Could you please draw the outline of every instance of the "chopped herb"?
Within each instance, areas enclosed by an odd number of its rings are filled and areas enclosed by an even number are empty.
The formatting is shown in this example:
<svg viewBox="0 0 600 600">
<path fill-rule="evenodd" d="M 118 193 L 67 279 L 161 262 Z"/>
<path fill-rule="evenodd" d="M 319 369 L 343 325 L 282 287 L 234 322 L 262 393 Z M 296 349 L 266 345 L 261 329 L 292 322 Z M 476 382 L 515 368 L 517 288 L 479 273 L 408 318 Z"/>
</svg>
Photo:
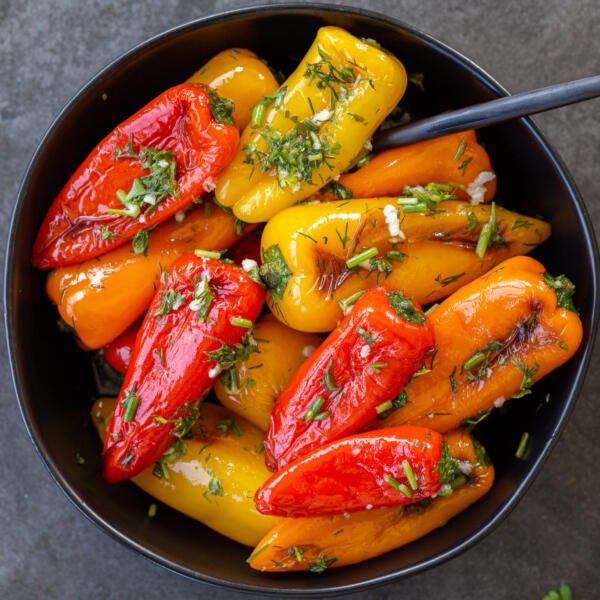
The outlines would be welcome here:
<svg viewBox="0 0 600 600">
<path fill-rule="evenodd" d="M 342 309 L 345 315 L 349 309 L 362 297 L 367 290 L 359 290 L 353 294 L 346 298 L 338 301 L 338 304 Z"/>
<path fill-rule="evenodd" d="M 248 558 L 245 562 L 249 563 L 260 554 L 270 546 L 270 544 L 266 544 L 261 547 L 253 552 Z"/>
<path fill-rule="evenodd" d="M 318 241 L 308 234 L 305 233 L 301 231 L 297 231 L 296 233 L 308 239 L 314 243 L 316 244 L 317 242 Z"/>
<path fill-rule="evenodd" d="M 472 211 L 468 211 L 467 214 L 468 223 L 467 227 L 467 231 L 470 232 L 474 230 L 478 225 L 478 221 L 475 215 Z"/>
<path fill-rule="evenodd" d="M 143 168 L 150 170 L 148 174 L 134 179 L 129 192 L 119 189 L 116 193 L 117 197 L 123 206 L 123 209 L 106 209 L 107 213 L 137 218 L 145 207 L 144 213 L 146 214 L 152 211 L 168 196 L 177 196 L 179 192 L 176 179 L 176 161 L 173 151 L 144 147 L 140 155 L 135 155 L 142 163 Z M 120 154 L 116 151 L 114 156 L 118 159 L 124 156 L 130 156 L 129 152 Z"/>
<path fill-rule="evenodd" d="M 375 410 L 378 415 L 385 413 L 393 408 L 393 405 L 391 400 L 390 400 L 383 402 L 376 406 Z"/>
<path fill-rule="evenodd" d="M 377 248 L 373 247 L 365 250 L 351 257 L 346 260 L 346 265 L 348 269 L 354 268 L 360 265 L 363 261 L 367 261 L 377 256 L 378 252 Z"/>
<path fill-rule="evenodd" d="M 457 385 L 455 379 L 455 374 L 457 369 L 456 365 L 449 377 L 451 390 L 453 397 L 456 397 L 457 391 Z"/>
<path fill-rule="evenodd" d="M 293 546 L 288 549 L 288 556 L 293 557 L 295 558 L 297 562 L 302 562 L 303 558 L 301 557 L 306 550 L 307 549 L 296 546 Z"/>
<path fill-rule="evenodd" d="M 490 216 L 488 222 L 482 227 L 476 248 L 476 254 L 482 260 L 488 248 L 497 247 L 503 247 L 507 245 L 499 230 L 496 219 L 496 206 L 494 201 L 491 204 Z"/>
<path fill-rule="evenodd" d="M 222 431 L 226 437 L 232 430 L 237 437 L 242 436 L 242 431 L 237 423 L 232 416 L 225 419 L 217 422 L 215 426 L 218 430 Z"/>
<path fill-rule="evenodd" d="M 252 336 L 251 332 L 247 332 L 244 336 L 241 341 L 231 346 L 223 343 L 218 349 L 206 352 L 208 359 L 217 363 L 223 371 L 233 368 L 240 362 L 246 361 L 250 355 L 255 352 L 260 352 L 257 342 Z"/>
<path fill-rule="evenodd" d="M 383 419 L 388 417 L 391 413 L 406 405 L 409 401 L 408 393 L 403 389 L 397 396 L 390 401 L 387 401 L 382 403 L 376 407 L 376 411 L 379 419 Z"/>
<path fill-rule="evenodd" d="M 514 398 L 520 398 L 531 393 L 531 388 L 534 383 L 533 378 L 539 370 L 538 362 L 534 361 L 534 367 L 528 367 L 524 362 L 517 358 L 513 358 L 513 362 L 518 369 L 524 374 L 520 386 L 520 391 L 511 397 Z"/>
<path fill-rule="evenodd" d="M 573 598 L 571 587 L 566 584 L 561 584 L 558 590 L 551 590 L 545 594 L 542 600 L 572 600 Z"/>
<path fill-rule="evenodd" d="M 308 63 L 304 75 L 313 83 L 316 79 L 316 87 L 322 90 L 329 89 L 331 96 L 331 108 L 333 109 L 341 94 L 345 93 L 348 86 L 356 80 L 356 74 L 352 68 L 346 66 L 339 69 L 333 65 L 331 58 L 322 48 L 318 47 L 318 51 L 320 58 L 319 62 L 312 63 Z"/>
<path fill-rule="evenodd" d="M 84 457 L 78 452 L 75 455 L 75 459 L 78 465 L 79 465 L 83 466 L 85 463 L 86 462 Z"/>
<path fill-rule="evenodd" d="M 577 314 L 577 311 L 573 303 L 573 297 L 575 290 L 575 286 L 564 274 L 554 277 L 546 271 L 543 275 L 546 284 L 555 291 L 557 299 L 557 306 L 573 311 Z"/>
<path fill-rule="evenodd" d="M 209 96 L 209 105 L 213 119 L 220 123 L 228 125 L 235 126 L 235 122 L 233 118 L 233 113 L 235 109 L 234 102 L 230 99 L 221 97 L 214 89 L 202 84 L 194 84 L 199 88 L 204 90 Z"/>
<path fill-rule="evenodd" d="M 402 466 L 407 479 L 411 489 L 414 491 L 418 489 L 418 482 L 409 461 L 405 459 L 402 462 Z"/>
<path fill-rule="evenodd" d="M 430 183 L 425 186 L 404 186 L 402 196 L 398 198 L 397 203 L 402 206 L 404 212 L 420 212 L 426 209 L 430 211 L 434 211 L 437 203 L 446 200 L 450 200 L 455 198 L 453 191 L 455 186 L 450 184 Z M 417 207 L 411 210 L 411 206 Z"/>
<path fill-rule="evenodd" d="M 530 438 L 530 434 L 527 432 L 523 432 L 519 444 L 515 453 L 515 457 L 519 459 L 524 459 L 527 452 Z"/>
<path fill-rule="evenodd" d="M 348 113 L 349 116 L 354 120 L 358 122 L 365 123 L 366 123 L 366 119 L 362 116 L 354 113 Z"/>
<path fill-rule="evenodd" d="M 338 559 L 334 557 L 329 558 L 325 553 L 321 552 L 315 561 L 309 565 L 308 571 L 314 573 L 322 573 Z"/>
<path fill-rule="evenodd" d="M 260 128 L 263 124 L 266 111 L 272 103 L 275 109 L 280 108 L 283 102 L 285 95 L 287 92 L 287 86 L 283 86 L 273 94 L 264 96 L 253 108 L 251 111 L 251 120 L 250 124 L 252 128 Z"/>
<path fill-rule="evenodd" d="M 161 304 L 159 308 L 153 312 L 153 316 L 162 316 L 167 314 L 174 310 L 178 309 L 185 304 L 186 297 L 182 293 L 172 289 L 168 289 L 160 291 Z"/>
<path fill-rule="evenodd" d="M 439 474 L 439 479 L 441 484 L 447 484 L 452 485 L 452 482 L 458 477 L 462 475 L 458 462 L 451 454 L 448 444 L 444 441 L 442 444 L 442 451 L 436 470 Z"/>
<path fill-rule="evenodd" d="M 488 418 L 492 412 L 492 408 L 485 410 L 480 410 L 476 416 L 467 418 L 462 421 L 462 424 L 472 429 L 473 428 Z"/>
<path fill-rule="evenodd" d="M 344 528 L 342 528 L 338 530 L 332 534 L 336 536 L 339 535 L 344 532 Z"/>
<path fill-rule="evenodd" d="M 336 233 L 341 244 L 343 249 L 345 250 L 348 239 L 348 222 L 346 222 L 345 225 L 344 235 L 342 237 L 336 227 Z"/>
<path fill-rule="evenodd" d="M 408 73 L 408 81 L 417 87 L 421 92 L 425 92 L 424 83 L 424 73 Z"/>
<path fill-rule="evenodd" d="M 135 382 L 130 390 L 125 390 L 123 401 L 122 399 L 121 404 L 124 408 L 123 416 L 122 418 L 124 422 L 131 422 L 134 417 L 141 399 L 135 394 L 137 387 L 137 382 Z"/>
<path fill-rule="evenodd" d="M 260 454 L 264 452 L 265 448 L 264 446 L 264 442 L 260 442 L 255 449 L 256 453 Z"/>
<path fill-rule="evenodd" d="M 377 363 L 373 363 L 369 365 L 371 369 L 377 373 L 380 373 L 382 368 L 387 367 L 389 363 L 383 362 L 379 362 Z"/>
<path fill-rule="evenodd" d="M 315 421 L 319 421 L 329 417 L 330 413 L 329 411 L 325 411 L 321 412 L 316 415 L 315 416 L 313 420 Z"/>
<path fill-rule="evenodd" d="M 457 274 L 444 277 L 440 274 L 435 277 L 435 281 L 439 283 L 442 288 L 453 283 L 465 275 L 465 271 Z"/>
<path fill-rule="evenodd" d="M 111 230 L 109 226 L 105 224 L 106 225 L 101 225 L 100 230 L 100 236 L 102 241 L 114 239 L 117 235 L 111 231 Z"/>
<path fill-rule="evenodd" d="M 235 326 L 250 329 L 253 327 L 253 323 L 251 320 L 237 316 L 230 318 L 230 323 Z"/>
<path fill-rule="evenodd" d="M 194 252 L 195 256 L 202 258 L 207 258 L 216 260 L 220 260 L 224 253 L 225 252 L 216 250 L 216 251 L 200 249 L 195 249 Z"/>
<path fill-rule="evenodd" d="M 262 257 L 263 263 L 260 267 L 259 272 L 262 279 L 276 300 L 281 300 L 291 276 L 291 272 L 286 262 L 280 249 L 279 245 L 275 244 L 262 251 Z"/>
<path fill-rule="evenodd" d="M 407 321 L 421 326 L 425 321 L 425 316 L 417 307 L 412 300 L 399 291 L 393 291 L 391 292 L 386 292 L 389 303 L 393 310 L 401 317 Z"/>
<path fill-rule="evenodd" d="M 320 190 L 324 193 L 329 193 L 333 194 L 336 198 L 344 200 L 350 199 L 353 197 L 353 193 L 351 189 L 335 181 L 331 181 Z"/>
<path fill-rule="evenodd" d="M 469 157 L 461 162 L 458 166 L 457 169 L 462 172 L 461 173 L 462 176 L 465 176 L 466 170 L 468 166 L 472 161 L 474 157 Z"/>
<path fill-rule="evenodd" d="M 208 495 L 223 496 L 224 492 L 222 484 L 220 480 L 213 475 L 209 481 L 208 488 L 206 492 Z"/>
<path fill-rule="evenodd" d="M 514 222 L 511 229 L 514 230 L 521 228 L 529 228 L 532 226 L 532 222 L 528 220 L 520 218 L 517 218 Z"/>
<path fill-rule="evenodd" d="M 320 410 L 324 404 L 325 400 L 323 396 L 319 395 L 315 399 L 305 414 L 304 417 L 305 422 L 308 423 L 313 420 Z"/>
<path fill-rule="evenodd" d="M 412 497 L 412 492 L 410 488 L 406 484 L 398 482 L 395 478 L 387 474 L 383 477 L 387 483 L 408 498 Z"/>
<path fill-rule="evenodd" d="M 366 330 L 362 327 L 358 325 L 357 330 L 358 336 L 362 338 L 366 341 L 369 346 L 372 346 L 378 337 L 379 334 L 375 332 L 373 333 Z"/>
<path fill-rule="evenodd" d="M 336 387 L 333 376 L 331 372 L 331 368 L 333 364 L 333 359 L 330 359 L 324 372 L 323 379 L 324 386 L 327 391 L 332 392 L 331 397 L 332 398 L 334 397 L 342 391 L 342 387 Z"/>
<path fill-rule="evenodd" d="M 293 187 L 304 182 L 314 185 L 312 178 L 313 171 L 324 165 L 332 169 L 330 160 L 340 152 L 340 143 L 331 144 L 329 136 L 324 133 L 319 133 L 319 126 L 309 119 L 300 120 L 295 116 L 287 114 L 288 118 L 293 121 L 294 125 L 290 130 L 283 134 L 267 124 L 260 132 L 260 136 L 266 141 L 266 150 L 260 150 L 254 143 L 246 144 L 242 148 L 246 156 L 246 163 L 251 165 L 255 168 L 260 167 L 262 174 L 275 169 L 278 183 L 281 188 Z"/>
<path fill-rule="evenodd" d="M 190 308 L 196 312 L 200 321 L 207 321 L 208 315 L 212 302 L 215 298 L 215 297 L 209 285 L 208 279 L 204 277 L 201 277 L 194 287 L 193 298 L 192 302 L 189 303 Z"/>
<path fill-rule="evenodd" d="M 389 251 L 387 251 L 386 254 L 387 259 L 395 261 L 402 263 L 407 257 L 408 255 L 399 251 L 393 250 Z"/>
<path fill-rule="evenodd" d="M 453 157 L 453 161 L 458 162 L 462 157 L 464 153 L 467 148 L 467 143 L 464 137 L 459 142 L 458 147 Z"/>
<path fill-rule="evenodd" d="M 157 506 L 155 503 L 151 503 L 148 509 L 148 510 L 147 514 L 149 518 L 152 518 L 156 516 L 157 510 Z"/>
<path fill-rule="evenodd" d="M 137 231 L 132 240 L 133 253 L 137 255 L 142 254 L 147 255 L 147 250 L 148 244 L 150 237 L 150 229 L 142 229 Z"/>
</svg>

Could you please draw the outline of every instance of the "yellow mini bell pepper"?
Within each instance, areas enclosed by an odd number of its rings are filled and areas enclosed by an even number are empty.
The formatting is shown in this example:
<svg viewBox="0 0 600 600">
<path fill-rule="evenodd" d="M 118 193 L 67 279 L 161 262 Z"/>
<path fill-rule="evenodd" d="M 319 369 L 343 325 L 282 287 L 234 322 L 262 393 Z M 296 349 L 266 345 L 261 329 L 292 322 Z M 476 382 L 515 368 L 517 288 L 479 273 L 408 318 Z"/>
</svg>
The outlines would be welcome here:
<svg viewBox="0 0 600 600">
<path fill-rule="evenodd" d="M 267 301 L 274 315 L 294 329 L 317 332 L 331 331 L 342 316 L 344 302 L 358 292 L 384 282 L 404 292 L 422 304 L 434 303 L 487 271 L 499 262 L 515 255 L 525 254 L 549 237 L 550 225 L 540 220 L 524 216 L 493 205 L 478 205 L 452 200 L 438 201 L 434 210 L 411 211 L 415 205 L 400 204 L 411 198 L 380 198 L 321 203 L 308 203 L 286 209 L 267 223 L 261 241 L 262 264 L 261 273 L 269 288 Z"/>
<path fill-rule="evenodd" d="M 210 403 L 204 403 L 200 409 L 200 415 L 190 438 L 185 438 L 186 451 L 172 461 L 163 461 L 167 473 L 157 477 L 150 468 L 131 479 L 134 483 L 153 497 L 222 534 L 242 544 L 253 546 L 274 526 L 278 523 L 279 519 L 262 515 L 255 508 L 253 498 L 256 491 L 271 474 L 265 467 L 262 451 L 263 434 L 254 425 L 240 418 L 234 419 L 223 407 Z M 115 405 L 115 398 L 102 398 L 95 402 L 92 409 L 92 417 L 99 434 L 103 439 Z"/>
<path fill-rule="evenodd" d="M 270 315 L 265 315 L 254 325 L 254 333 L 260 352 L 250 354 L 247 360 L 239 362 L 231 369 L 227 371 L 215 385 L 214 391 L 223 405 L 233 412 L 244 417 L 263 430 L 267 429 L 274 402 L 303 362 L 321 343 L 321 338 L 315 334 L 295 331 L 284 325 Z"/>
<path fill-rule="evenodd" d="M 386 116 L 392 111 L 404 93 L 407 82 L 406 70 L 397 59 L 383 50 L 336 27 L 322 27 L 318 32 L 314 42 L 298 67 L 277 92 L 259 102 L 253 110 L 251 122 L 243 133 L 238 152 L 219 180 L 215 195 L 221 204 L 232 208 L 237 217 L 247 222 L 265 221 L 284 208 L 308 197 L 348 168 Z"/>
<path fill-rule="evenodd" d="M 265 96 L 273 93 L 278 89 L 278 84 L 267 64 L 258 58 L 254 52 L 243 48 L 231 48 L 221 52 L 213 57 L 187 80 L 188 83 L 203 83 L 218 91 L 220 96 L 234 100 L 235 107 L 233 115 L 239 129 L 245 128 L 250 120 L 250 109 Z"/>
</svg>

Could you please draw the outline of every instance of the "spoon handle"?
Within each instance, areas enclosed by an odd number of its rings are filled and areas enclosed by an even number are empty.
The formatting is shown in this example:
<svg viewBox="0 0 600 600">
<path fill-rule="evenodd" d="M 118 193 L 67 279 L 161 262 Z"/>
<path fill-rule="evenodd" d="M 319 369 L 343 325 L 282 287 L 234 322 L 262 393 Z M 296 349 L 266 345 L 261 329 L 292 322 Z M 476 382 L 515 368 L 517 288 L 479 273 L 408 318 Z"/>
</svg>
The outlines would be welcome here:
<svg viewBox="0 0 600 600">
<path fill-rule="evenodd" d="M 500 98 L 437 115 L 405 126 L 388 129 L 376 134 L 373 139 L 373 148 L 379 150 L 404 145 L 460 131 L 491 125 L 508 120 L 545 111 L 600 96 L 600 75 L 596 75 Z"/>
</svg>

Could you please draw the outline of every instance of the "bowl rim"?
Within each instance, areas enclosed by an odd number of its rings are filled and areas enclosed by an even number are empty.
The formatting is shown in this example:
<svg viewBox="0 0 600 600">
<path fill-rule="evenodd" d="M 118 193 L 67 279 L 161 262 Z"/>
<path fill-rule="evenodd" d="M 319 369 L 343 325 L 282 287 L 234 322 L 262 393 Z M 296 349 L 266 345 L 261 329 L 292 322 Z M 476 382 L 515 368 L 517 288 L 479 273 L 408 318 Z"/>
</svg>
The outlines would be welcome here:
<svg viewBox="0 0 600 600">
<path fill-rule="evenodd" d="M 190 569 L 164 557 L 139 543 L 98 515 L 82 498 L 50 457 L 47 447 L 40 440 L 40 433 L 25 402 L 22 380 L 15 366 L 17 350 L 14 326 L 13 271 L 16 228 L 23 211 L 23 199 L 42 154 L 52 137 L 68 118 L 74 106 L 98 81 L 111 76 L 112 72 L 136 55 L 147 50 L 169 38 L 214 24 L 253 14 L 283 14 L 309 13 L 317 11 L 353 15 L 384 22 L 413 36 L 443 54 L 448 55 L 469 69 L 472 75 L 498 96 L 508 96 L 508 91 L 483 69 L 466 56 L 421 30 L 400 20 L 379 12 L 352 6 L 315 2 L 278 3 L 244 7 L 211 14 L 188 21 L 165 30 L 139 43 L 112 60 L 92 76 L 67 102 L 54 118 L 42 137 L 26 167 L 20 183 L 9 225 L 4 264 L 3 290 L 5 338 L 13 387 L 30 441 L 54 481 L 79 512 L 100 529 L 124 545 L 170 571 L 195 581 L 240 592 L 273 595 L 284 593 L 297 596 L 338 595 L 380 586 L 423 571 L 459 555 L 491 533 L 516 506 L 539 473 L 565 426 L 581 390 L 593 351 L 598 324 L 599 299 L 596 292 L 590 311 L 591 331 L 575 376 L 575 382 L 567 397 L 556 425 L 543 446 L 538 457 L 507 501 L 500 506 L 482 527 L 445 551 L 409 567 L 354 583 L 318 586 L 307 589 L 285 586 L 285 578 L 279 587 L 266 587 L 259 585 L 240 583 Z M 579 220 L 584 224 L 584 243 L 591 249 L 592 277 L 590 283 L 593 290 L 597 292 L 600 258 L 592 222 L 579 190 L 563 161 L 529 117 L 519 119 L 534 140 L 538 143 L 556 170 L 571 198 Z"/>
</svg>

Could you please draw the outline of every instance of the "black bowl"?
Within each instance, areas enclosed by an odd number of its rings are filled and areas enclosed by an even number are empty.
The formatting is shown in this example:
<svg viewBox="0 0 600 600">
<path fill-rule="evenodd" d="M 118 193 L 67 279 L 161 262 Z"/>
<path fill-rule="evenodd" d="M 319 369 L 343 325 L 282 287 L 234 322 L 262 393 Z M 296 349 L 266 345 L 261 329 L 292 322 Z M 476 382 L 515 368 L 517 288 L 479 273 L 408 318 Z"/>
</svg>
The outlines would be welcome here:
<svg viewBox="0 0 600 600">
<path fill-rule="evenodd" d="M 166 32 L 133 49 L 98 73 L 69 103 L 48 130 L 26 172 L 12 219 L 5 271 L 5 308 L 7 336 L 15 386 L 28 432 L 41 457 L 60 487 L 83 513 L 117 539 L 164 566 L 191 577 L 225 587 L 267 593 L 309 593 L 320 595 L 364 588 L 423 570 L 458 554 L 490 532 L 520 500 L 554 445 L 579 392 L 591 353 L 597 320 L 598 253 L 588 216 L 569 174 L 532 123 L 525 119 L 493 127 L 480 132 L 499 177 L 498 201 L 525 213 L 544 216 L 553 225 L 553 237 L 534 253 L 554 273 L 566 273 L 577 284 L 576 303 L 580 308 L 585 332 L 580 350 L 569 363 L 537 384 L 532 395 L 508 404 L 507 412 L 495 415 L 477 432 L 496 464 L 497 480 L 491 492 L 445 527 L 408 546 L 350 568 L 333 569 L 320 576 L 302 574 L 266 575 L 254 572 L 244 563 L 249 550 L 164 506 L 152 521 L 145 517 L 150 498 L 132 484 L 107 485 L 100 476 L 100 445 L 89 418 L 90 402 L 96 392 L 88 357 L 56 329 L 54 311 L 44 293 L 45 274 L 30 267 L 33 238 L 51 201 L 71 173 L 106 132 L 167 87 L 179 83 L 213 54 L 232 45 L 249 47 L 287 73 L 301 57 L 321 25 L 339 25 L 357 35 L 376 39 L 403 61 L 408 71 L 425 73 L 425 94 L 411 86 L 403 104 L 415 115 L 422 116 L 487 100 L 506 93 L 494 80 L 467 59 L 433 39 L 390 18 L 354 8 L 302 4 L 254 8 L 201 19 Z M 513 455 L 523 430 L 534 438 L 530 456 L 524 462 Z M 75 462 L 77 451 L 88 459 L 84 469 Z"/>
</svg>

